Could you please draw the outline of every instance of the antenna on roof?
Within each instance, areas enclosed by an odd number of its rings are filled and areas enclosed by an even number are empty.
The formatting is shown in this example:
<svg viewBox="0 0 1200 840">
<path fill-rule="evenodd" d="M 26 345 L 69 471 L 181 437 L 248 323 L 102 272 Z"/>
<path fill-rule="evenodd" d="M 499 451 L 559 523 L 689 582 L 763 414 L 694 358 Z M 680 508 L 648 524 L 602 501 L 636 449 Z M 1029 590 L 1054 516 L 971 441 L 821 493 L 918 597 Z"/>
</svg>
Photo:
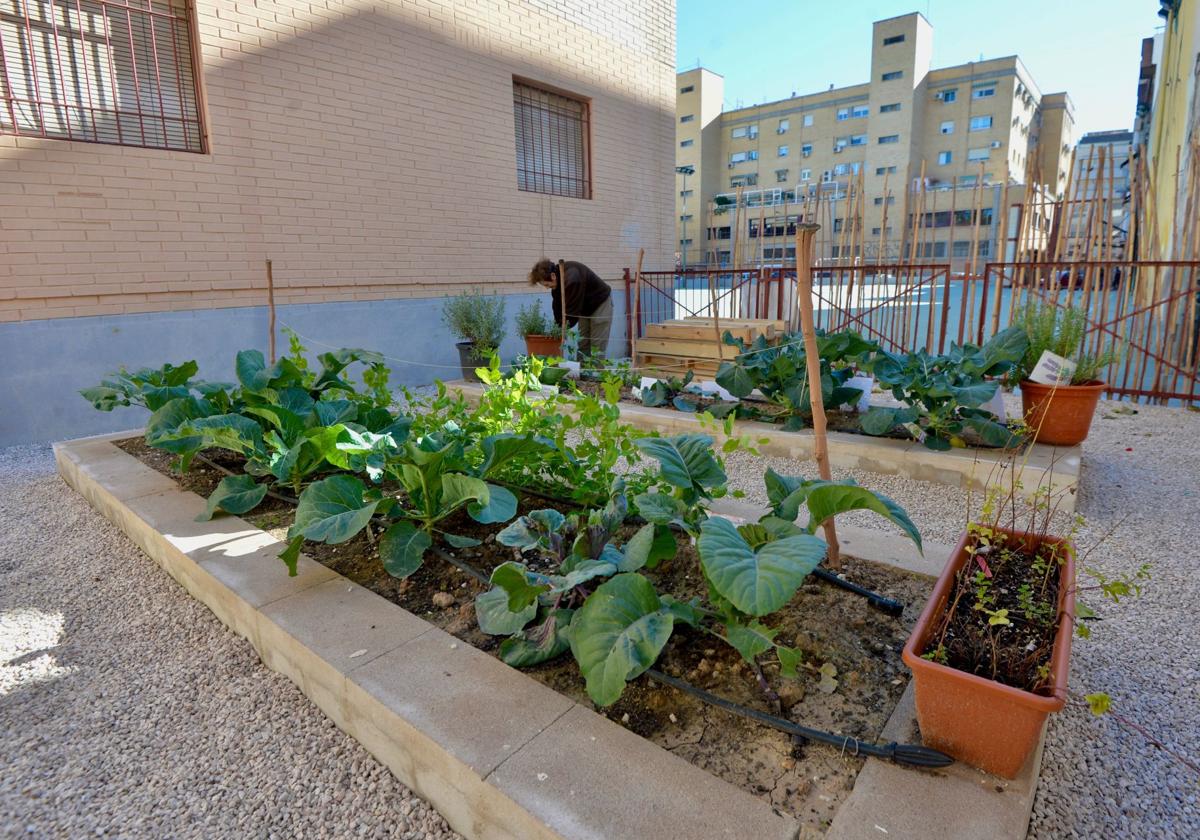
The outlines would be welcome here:
<svg viewBox="0 0 1200 840">
<path fill-rule="evenodd" d="M 830 83 L 829 86 L 828 90 L 832 91 L 833 89 L 834 91 L 834 83 Z"/>
</svg>

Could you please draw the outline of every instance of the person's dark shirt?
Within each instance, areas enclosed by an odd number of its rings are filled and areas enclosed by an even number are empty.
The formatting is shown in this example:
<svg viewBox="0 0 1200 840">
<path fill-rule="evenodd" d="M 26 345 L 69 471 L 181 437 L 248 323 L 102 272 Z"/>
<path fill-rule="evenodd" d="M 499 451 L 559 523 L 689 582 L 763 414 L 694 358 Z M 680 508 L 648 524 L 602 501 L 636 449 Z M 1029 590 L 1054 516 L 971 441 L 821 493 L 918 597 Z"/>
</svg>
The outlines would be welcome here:
<svg viewBox="0 0 1200 840">
<path fill-rule="evenodd" d="M 610 298 L 611 289 L 599 276 L 584 264 L 574 261 L 565 261 L 565 279 L 567 326 L 575 326 L 581 316 L 589 317 L 606 301 Z M 560 286 L 556 283 L 552 291 L 552 309 L 556 325 L 562 323 L 562 308 L 560 296 Z"/>
</svg>

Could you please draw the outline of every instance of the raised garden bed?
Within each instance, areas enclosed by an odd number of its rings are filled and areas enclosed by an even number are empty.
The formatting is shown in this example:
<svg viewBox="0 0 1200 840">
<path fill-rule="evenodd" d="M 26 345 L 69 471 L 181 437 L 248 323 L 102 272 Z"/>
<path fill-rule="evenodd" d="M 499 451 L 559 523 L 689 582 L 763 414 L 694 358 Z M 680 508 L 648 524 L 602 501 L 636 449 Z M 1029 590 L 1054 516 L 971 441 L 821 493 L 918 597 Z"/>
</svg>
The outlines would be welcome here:
<svg viewBox="0 0 1200 840">
<path fill-rule="evenodd" d="M 1018 481 L 1021 495 L 1031 499 L 1047 489 L 1059 499 L 1060 510 L 1074 511 L 1081 459 L 1081 447 L 1058 448 L 1032 443 L 1019 455 L 996 449 L 954 449 L 942 452 L 930 450 L 910 440 L 900 440 L 831 430 L 828 434 L 830 461 L 836 467 L 888 474 L 966 488 L 984 490 L 992 486 L 1010 487 Z M 734 420 L 734 434 L 766 442 L 756 445 L 762 454 L 802 460 L 812 460 L 814 435 L 809 429 L 786 433 L 777 425 L 747 420 Z M 621 420 L 635 427 L 668 435 L 702 431 L 699 416 L 664 407 L 650 408 L 631 400 L 619 402 Z M 446 385 L 474 403 L 484 392 L 485 385 L 457 380 Z M 727 437 L 718 429 L 703 429 L 720 443 Z"/>
<path fill-rule="evenodd" d="M 932 583 L 928 578 L 848 557 L 844 573 L 856 582 L 905 604 L 904 616 L 898 620 L 871 608 L 862 598 L 813 578 L 789 606 L 771 615 L 771 624 L 783 628 L 781 640 L 803 650 L 811 667 L 797 680 L 779 687 L 781 708 L 771 708 L 735 650 L 695 631 L 684 630 L 675 634 L 656 666 L 665 673 L 760 712 L 778 714 L 803 724 L 873 742 L 889 719 L 909 680 L 899 653 Z M 815 831 L 826 827 L 851 790 L 865 758 L 842 754 L 831 746 L 798 744 L 788 735 L 726 712 L 643 675 L 634 681 L 614 705 L 600 710 L 607 718 L 770 804 Z M 377 544 L 363 533 L 340 545 L 310 544 L 305 552 L 316 561 L 478 649 L 495 656 L 501 639 L 479 631 L 473 600 L 489 586 L 448 562 L 430 562 L 402 581 L 384 571 Z M 441 546 L 457 559 L 487 576 L 515 553 L 494 541 L 498 526 L 480 525 L 461 512 L 445 525 L 449 531 L 483 540 L 482 546 L 459 549 Z M 118 447 L 199 495 L 208 496 L 225 474 L 200 462 L 181 477 L 172 472 L 170 454 L 148 447 L 140 437 L 118 442 Z M 648 575 L 659 589 L 683 600 L 703 593 L 695 547 L 681 543 L 677 557 Z M 583 706 L 591 706 L 578 668 L 567 656 L 522 672 Z M 244 519 L 283 542 L 295 512 L 292 505 L 270 498 Z M 220 450 L 201 454 L 236 471 L 238 458 Z M 829 663 L 837 669 L 836 685 L 822 682 L 820 666 Z M 545 504 L 526 496 L 520 500 L 519 514 Z M 629 525 L 621 535 L 627 539 L 637 528 Z"/>
</svg>

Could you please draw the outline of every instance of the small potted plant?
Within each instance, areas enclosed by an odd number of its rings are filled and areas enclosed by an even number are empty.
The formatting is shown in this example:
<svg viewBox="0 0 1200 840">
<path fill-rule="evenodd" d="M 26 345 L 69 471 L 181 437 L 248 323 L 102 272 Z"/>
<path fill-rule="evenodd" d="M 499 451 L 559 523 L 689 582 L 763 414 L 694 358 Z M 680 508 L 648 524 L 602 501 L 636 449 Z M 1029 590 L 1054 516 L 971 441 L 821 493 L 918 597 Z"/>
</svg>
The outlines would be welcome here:
<svg viewBox="0 0 1200 840">
<path fill-rule="evenodd" d="M 504 334 L 505 318 L 505 301 L 498 296 L 464 292 L 447 299 L 443 307 L 443 321 L 452 335 L 459 339 L 457 345 L 463 378 L 469 381 L 481 381 L 475 372 L 476 367 L 486 364 L 490 356 L 497 351 Z"/>
<path fill-rule="evenodd" d="M 535 300 L 527 306 L 522 306 L 517 313 L 516 320 L 517 331 L 524 338 L 528 355 L 561 357 L 562 353 L 562 335 L 560 326 L 552 323 L 543 310 L 540 300 Z"/>
<path fill-rule="evenodd" d="M 1074 446 L 1086 439 L 1099 400 L 1107 386 L 1099 375 L 1120 356 L 1113 347 L 1092 353 L 1083 348 L 1086 326 L 1085 315 L 1080 310 L 1060 308 L 1055 304 L 1029 302 L 1019 315 L 1019 322 L 1029 338 L 1029 344 L 1021 361 L 1010 375 L 1009 382 L 1019 382 L 1025 421 L 1039 443 L 1060 446 Z M 1032 381 L 1030 378 L 1046 350 L 1075 365 L 1068 380 L 1048 383 Z"/>
<path fill-rule="evenodd" d="M 1008 508 L 999 494 L 992 494 L 978 522 L 970 523 L 941 575 L 901 654 L 912 672 L 918 720 L 924 743 L 971 765 L 1005 778 L 1015 777 L 1038 742 L 1046 718 L 1066 704 L 1068 670 L 1075 615 L 1075 548 L 1071 539 L 1021 530 L 1015 518 L 1005 528 L 994 511 Z M 1045 518 L 1037 523 L 1041 531 L 1048 529 L 1054 506 L 1047 502 Z"/>
</svg>

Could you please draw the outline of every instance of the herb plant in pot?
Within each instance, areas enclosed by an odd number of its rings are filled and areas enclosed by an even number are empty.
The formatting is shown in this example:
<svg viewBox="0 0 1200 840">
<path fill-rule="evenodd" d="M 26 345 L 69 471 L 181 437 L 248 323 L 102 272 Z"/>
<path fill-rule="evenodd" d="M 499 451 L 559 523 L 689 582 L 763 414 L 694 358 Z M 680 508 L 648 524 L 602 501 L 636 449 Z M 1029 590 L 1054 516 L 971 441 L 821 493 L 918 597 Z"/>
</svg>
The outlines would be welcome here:
<svg viewBox="0 0 1200 840">
<path fill-rule="evenodd" d="M 552 322 L 543 311 L 540 301 L 535 301 L 526 306 L 522 306 L 517 313 L 516 322 L 518 333 L 525 339 L 527 355 L 562 357 L 562 337 L 561 328 Z"/>
<path fill-rule="evenodd" d="M 918 720 L 924 743 L 973 766 L 1005 778 L 1015 778 L 1037 744 L 1047 716 L 1062 709 L 1067 699 L 1067 680 L 1075 613 L 1075 549 L 1072 539 L 1046 535 L 1053 506 L 1046 502 L 1047 513 L 1036 531 L 1021 530 L 1033 524 L 1015 521 L 1002 525 L 994 511 L 1006 509 L 1006 499 L 995 493 L 985 506 L 979 522 L 970 523 L 942 573 L 903 650 L 902 658 L 912 671 Z"/>
<path fill-rule="evenodd" d="M 505 316 L 505 301 L 498 296 L 465 292 L 447 299 L 443 307 L 443 321 L 453 336 L 460 339 L 457 344 L 463 378 L 469 381 L 480 382 L 474 368 L 487 363 L 491 355 L 496 352 L 504 335 Z"/>
<path fill-rule="evenodd" d="M 1029 338 L 1029 346 L 1009 380 L 1020 384 L 1025 421 L 1039 443 L 1060 446 L 1074 446 L 1086 439 L 1099 400 L 1107 384 L 1099 377 L 1103 370 L 1117 360 L 1118 354 L 1114 348 L 1089 352 L 1084 345 L 1086 322 L 1084 314 L 1078 310 L 1060 308 L 1056 304 L 1029 302 L 1022 311 L 1019 322 Z M 1034 372 L 1046 350 L 1074 364 L 1073 371 L 1069 366 L 1062 368 L 1060 381 Z M 1050 381 L 1033 381 L 1032 376 Z"/>
</svg>

